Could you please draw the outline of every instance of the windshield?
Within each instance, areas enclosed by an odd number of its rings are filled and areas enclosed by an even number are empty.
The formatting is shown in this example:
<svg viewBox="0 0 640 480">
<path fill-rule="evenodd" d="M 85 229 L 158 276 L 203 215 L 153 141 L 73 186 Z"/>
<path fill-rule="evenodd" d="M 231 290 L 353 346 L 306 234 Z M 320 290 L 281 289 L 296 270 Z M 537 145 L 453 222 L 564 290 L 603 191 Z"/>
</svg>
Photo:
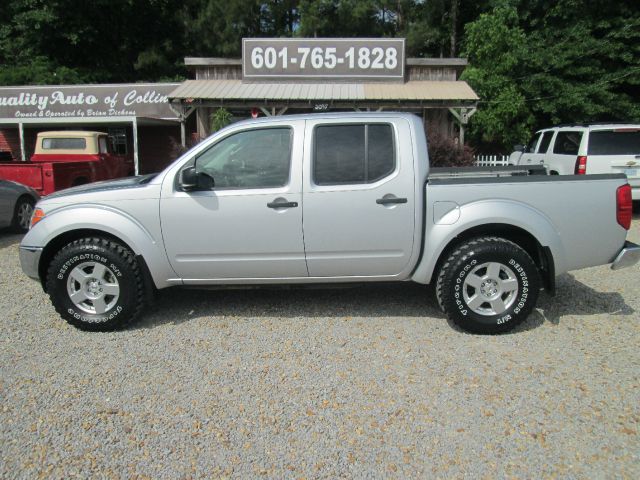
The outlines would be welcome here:
<svg viewBox="0 0 640 480">
<path fill-rule="evenodd" d="M 149 174 L 141 176 L 138 183 L 142 185 L 142 184 L 146 184 L 153 180 L 158 174 L 156 173 L 152 173 L 154 174 Z"/>
</svg>

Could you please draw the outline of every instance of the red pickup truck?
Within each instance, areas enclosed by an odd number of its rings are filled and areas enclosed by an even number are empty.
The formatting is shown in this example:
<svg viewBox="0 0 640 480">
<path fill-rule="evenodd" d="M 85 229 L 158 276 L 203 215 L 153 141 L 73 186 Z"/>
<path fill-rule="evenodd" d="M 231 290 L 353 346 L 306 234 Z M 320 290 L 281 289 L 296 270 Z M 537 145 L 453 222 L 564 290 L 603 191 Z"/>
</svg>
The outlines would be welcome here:
<svg viewBox="0 0 640 480">
<path fill-rule="evenodd" d="M 85 131 L 54 131 L 38 133 L 34 154 L 29 162 L 13 161 L 0 164 L 0 179 L 10 180 L 29 186 L 43 196 L 59 190 L 87 183 L 134 175 L 134 164 L 130 158 L 114 154 L 107 133 Z"/>
</svg>

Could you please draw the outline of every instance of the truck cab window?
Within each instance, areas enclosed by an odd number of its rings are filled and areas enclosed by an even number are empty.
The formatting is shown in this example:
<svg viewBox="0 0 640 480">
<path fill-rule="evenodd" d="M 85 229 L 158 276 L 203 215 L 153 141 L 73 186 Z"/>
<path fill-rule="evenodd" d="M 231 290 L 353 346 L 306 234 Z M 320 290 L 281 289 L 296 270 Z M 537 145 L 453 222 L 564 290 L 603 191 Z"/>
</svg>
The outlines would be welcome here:
<svg viewBox="0 0 640 480">
<path fill-rule="evenodd" d="M 247 188 L 271 188 L 284 186 L 288 183 L 290 166 L 292 130 L 288 127 L 276 128 L 254 129 L 233 134 L 217 143 L 207 150 L 196 159 L 196 169 L 213 177 L 216 184 L 216 189 Z"/>
<path fill-rule="evenodd" d="M 393 130 L 389 124 L 355 124 L 351 125 L 329 125 L 319 126 L 315 129 L 314 142 L 313 177 L 315 185 L 329 185 L 362 184 L 373 183 L 391 174 L 395 169 L 395 153 L 393 135 Z"/>
<path fill-rule="evenodd" d="M 53 138 L 46 138 L 42 139 L 42 150 L 82 150 L 86 149 L 86 138 L 69 138 L 55 137 Z"/>
<path fill-rule="evenodd" d="M 102 154 L 107 154 L 109 153 L 108 146 L 107 137 L 105 136 L 100 136 L 98 140 L 99 142 L 99 152 Z"/>
</svg>

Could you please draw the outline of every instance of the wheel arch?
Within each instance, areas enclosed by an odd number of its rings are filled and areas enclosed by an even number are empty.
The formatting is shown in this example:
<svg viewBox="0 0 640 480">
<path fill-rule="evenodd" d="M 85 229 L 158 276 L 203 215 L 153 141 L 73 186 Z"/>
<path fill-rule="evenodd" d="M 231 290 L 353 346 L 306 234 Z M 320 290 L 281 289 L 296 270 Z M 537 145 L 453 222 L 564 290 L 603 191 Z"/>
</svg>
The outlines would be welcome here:
<svg viewBox="0 0 640 480">
<path fill-rule="evenodd" d="M 153 288 L 164 288 L 179 282 L 167 259 L 158 225 L 153 234 L 139 222 L 124 213 L 112 208 L 84 205 L 76 207 L 51 211 L 23 237 L 22 245 L 41 247 L 42 251 L 38 264 L 38 272 L 41 283 L 46 286 L 46 274 L 48 266 L 57 252 L 67 244 L 80 238 L 91 237 L 107 238 L 123 245 L 133 253 L 145 275 L 145 280 L 149 280 Z"/>
<path fill-rule="evenodd" d="M 117 237 L 107 232 L 101 230 L 86 228 L 78 229 L 66 231 L 58 235 L 50 240 L 43 249 L 40 258 L 38 266 L 38 275 L 43 288 L 45 288 L 47 271 L 50 263 L 58 251 L 66 245 L 81 238 L 90 237 L 99 237 L 115 241 L 121 244 L 131 251 L 134 251 L 128 243 Z"/>
<path fill-rule="evenodd" d="M 472 237 L 487 236 L 501 237 L 520 245 L 534 260 L 544 278 L 544 286 L 553 291 L 553 280 L 556 274 L 565 272 L 565 247 L 560 234 L 560 230 L 548 215 L 529 204 L 511 199 L 482 199 L 469 203 L 460 205 L 440 218 L 436 215 L 439 211 L 432 206 L 427 208 L 425 230 L 422 248 L 424 252 L 410 279 L 419 283 L 428 284 L 435 280 L 438 268 L 456 245 Z"/>
<path fill-rule="evenodd" d="M 83 185 L 90 183 L 90 182 L 89 178 L 84 175 L 77 176 L 79 177 L 74 178 L 72 182 L 71 183 L 71 187 L 73 187 Z"/>
<path fill-rule="evenodd" d="M 142 255 L 136 252 L 126 241 L 111 233 L 101 230 L 89 228 L 83 228 L 66 231 L 51 239 L 43 249 L 38 266 L 38 274 L 42 287 L 46 292 L 47 271 L 51 262 L 58 251 L 68 244 L 74 241 L 82 238 L 95 237 L 102 238 L 113 241 L 122 245 L 133 253 L 142 272 L 144 278 L 148 296 L 152 296 L 155 289 L 155 284 L 147 263 Z"/>
<path fill-rule="evenodd" d="M 443 249 L 435 263 L 434 272 L 438 272 L 442 265 L 456 248 L 460 245 L 474 238 L 492 236 L 502 238 L 508 240 L 521 247 L 532 258 L 540 273 L 545 289 L 553 294 L 555 291 L 555 266 L 553 254 L 549 247 L 541 245 L 537 238 L 525 229 L 509 224 L 495 223 L 476 226 L 465 230 L 451 239 Z"/>
</svg>

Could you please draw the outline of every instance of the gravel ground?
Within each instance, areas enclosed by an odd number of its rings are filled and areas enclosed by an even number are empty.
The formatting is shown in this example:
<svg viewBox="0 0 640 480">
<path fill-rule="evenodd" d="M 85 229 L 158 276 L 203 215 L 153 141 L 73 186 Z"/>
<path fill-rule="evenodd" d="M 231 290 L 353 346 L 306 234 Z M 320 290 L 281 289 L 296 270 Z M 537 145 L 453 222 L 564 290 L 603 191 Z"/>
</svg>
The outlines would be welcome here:
<svg viewBox="0 0 640 480">
<path fill-rule="evenodd" d="M 436 478 L 440 477 L 495 478 L 640 478 L 640 330 L 639 267 L 613 272 L 603 266 L 560 276 L 556 299 L 542 293 L 537 311 L 513 334 L 491 337 L 469 335 L 452 327 L 439 311 L 432 291 L 416 285 L 382 286 L 342 290 L 220 291 L 163 291 L 155 309 L 131 330 L 115 333 L 82 333 L 59 319 L 38 285 L 21 274 L 17 254 L 20 237 L 0 232 L 0 310 L 3 314 L 0 356 L 0 478 L 215 478 L 219 477 L 314 478 Z M 640 243 L 640 216 L 636 213 L 630 239 Z"/>
</svg>

